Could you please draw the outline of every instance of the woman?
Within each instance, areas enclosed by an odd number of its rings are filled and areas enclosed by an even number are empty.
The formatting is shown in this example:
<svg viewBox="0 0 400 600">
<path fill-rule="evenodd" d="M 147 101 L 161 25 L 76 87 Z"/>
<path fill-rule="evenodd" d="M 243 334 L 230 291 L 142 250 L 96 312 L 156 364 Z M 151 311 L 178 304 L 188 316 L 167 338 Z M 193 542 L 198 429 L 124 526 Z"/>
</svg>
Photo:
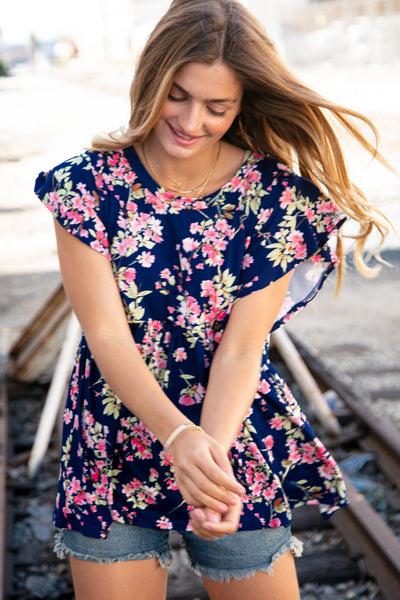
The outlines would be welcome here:
<svg viewBox="0 0 400 600">
<path fill-rule="evenodd" d="M 164 598 L 170 553 L 167 544 L 168 529 L 181 531 L 193 569 L 202 576 L 211 599 L 300 598 L 292 554 L 302 550 L 290 531 L 291 509 L 304 503 L 318 504 L 326 517 L 347 503 L 340 471 L 309 425 L 283 381 L 268 360 L 268 334 L 292 316 L 312 298 L 336 264 L 342 270 L 339 228 L 347 217 L 360 223 L 355 254 L 360 271 L 370 274 L 362 259 L 362 246 L 375 226 L 384 237 L 385 229 L 360 191 L 349 181 L 338 141 L 325 113 L 327 108 L 370 152 L 375 152 L 345 115 L 361 116 L 326 101 L 296 81 L 284 66 L 259 23 L 235 0 L 175 0 L 150 36 L 137 65 L 131 91 L 132 111 L 128 130 L 100 140 L 88 151 L 37 177 L 36 192 L 53 213 L 63 282 L 84 332 L 76 358 L 65 412 L 61 469 L 55 514 L 58 553 L 69 555 L 77 599 Z M 336 255 L 327 241 L 336 234 L 339 240 Z"/>
</svg>

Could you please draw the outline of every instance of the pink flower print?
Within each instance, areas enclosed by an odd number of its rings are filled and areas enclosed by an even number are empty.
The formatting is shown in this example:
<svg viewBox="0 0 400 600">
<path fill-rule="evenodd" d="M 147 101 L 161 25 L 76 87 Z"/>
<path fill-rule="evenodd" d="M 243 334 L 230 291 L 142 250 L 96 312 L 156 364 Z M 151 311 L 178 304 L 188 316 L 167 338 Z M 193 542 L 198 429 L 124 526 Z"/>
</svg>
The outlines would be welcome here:
<svg viewBox="0 0 400 600">
<path fill-rule="evenodd" d="M 136 180 L 136 174 L 132 171 L 128 171 L 128 172 L 123 174 L 123 178 L 126 183 L 131 184 Z"/>
<path fill-rule="evenodd" d="M 338 211 L 338 208 L 334 205 L 332 201 L 328 199 L 322 201 L 317 204 L 317 211 L 319 214 L 324 213 L 328 213 L 330 214 Z"/>
<path fill-rule="evenodd" d="M 295 230 L 289 234 L 287 239 L 289 240 L 294 248 L 295 248 L 303 243 L 304 237 L 303 233 L 297 230 Z"/>
<path fill-rule="evenodd" d="M 302 445 L 302 462 L 306 463 L 307 464 L 312 464 L 314 460 L 314 445 L 308 442 Z"/>
<path fill-rule="evenodd" d="M 279 518 L 274 518 L 269 522 L 269 526 L 272 528 L 273 527 L 280 527 L 281 523 L 281 522 Z"/>
<path fill-rule="evenodd" d="M 287 187 L 282 194 L 280 198 L 280 205 L 282 209 L 284 209 L 289 205 L 290 205 L 293 199 L 292 193 L 291 189 Z"/>
<path fill-rule="evenodd" d="M 263 443 L 264 443 L 267 450 L 271 450 L 273 448 L 274 442 L 272 435 L 268 435 L 265 439 L 264 437 Z"/>
<path fill-rule="evenodd" d="M 136 269 L 132 268 L 129 268 L 125 270 L 124 276 L 125 280 L 129 286 L 135 281 L 136 277 Z"/>
<path fill-rule="evenodd" d="M 215 228 L 216 230 L 224 234 L 227 234 L 230 229 L 230 227 L 226 219 L 222 219 L 220 218 L 216 221 Z"/>
<path fill-rule="evenodd" d="M 117 434 L 117 442 L 118 444 L 122 444 L 126 439 L 126 435 L 123 431 L 119 430 Z"/>
<path fill-rule="evenodd" d="M 216 239 L 218 235 L 217 231 L 212 226 L 205 230 L 204 235 L 204 236 L 210 240 L 212 240 Z"/>
<path fill-rule="evenodd" d="M 138 258 L 138 261 L 142 266 L 146 268 L 150 268 L 152 264 L 153 264 L 155 260 L 155 256 L 148 251 L 146 253 L 144 250 Z"/>
<path fill-rule="evenodd" d="M 223 333 L 224 332 L 218 331 L 217 331 L 214 336 L 214 340 L 217 344 L 221 341 Z"/>
<path fill-rule="evenodd" d="M 315 215 L 314 211 L 311 209 L 309 205 L 306 205 L 304 208 L 304 213 L 309 223 L 311 223 L 314 221 Z"/>
<path fill-rule="evenodd" d="M 196 222 L 190 225 L 190 232 L 193 236 L 194 235 L 198 233 L 202 234 L 204 230 L 204 226 L 199 224 L 200 223 Z"/>
<path fill-rule="evenodd" d="M 266 209 L 260 210 L 259 214 L 257 219 L 259 223 L 266 223 L 270 217 L 272 213 L 272 208 L 270 209 Z"/>
<path fill-rule="evenodd" d="M 88 428 L 93 428 L 94 424 L 94 417 L 89 411 L 85 409 L 83 413 L 83 421 L 84 425 Z"/>
<path fill-rule="evenodd" d="M 166 530 L 168 530 L 172 529 L 172 525 L 171 521 L 167 518 L 165 517 L 161 517 L 161 518 L 157 520 L 156 524 L 158 528 Z"/>
<path fill-rule="evenodd" d="M 73 416 L 73 412 L 69 409 L 65 409 L 64 415 L 64 419 L 63 419 L 65 424 L 69 424 L 72 420 Z"/>
<path fill-rule="evenodd" d="M 195 250 L 198 246 L 198 243 L 192 238 L 188 237 L 188 238 L 183 239 L 182 244 L 183 248 L 185 251 L 186 252 L 191 252 Z"/>
<path fill-rule="evenodd" d="M 58 207 L 59 203 L 59 198 L 56 192 L 53 191 L 49 193 L 49 203 L 48 205 L 51 212 L 54 212 L 57 207 Z"/>
<path fill-rule="evenodd" d="M 192 274 L 192 270 L 190 265 L 190 261 L 185 257 L 182 257 L 181 260 L 181 267 L 182 271 L 186 271 L 190 274 Z"/>
<path fill-rule="evenodd" d="M 138 207 L 136 203 L 131 200 L 129 200 L 126 205 L 126 208 L 128 212 L 132 213 L 136 213 L 138 209 Z"/>
<path fill-rule="evenodd" d="M 171 276 L 171 272 L 170 269 L 166 268 L 160 272 L 160 278 L 163 279 L 169 280 Z"/>
<path fill-rule="evenodd" d="M 100 439 L 97 445 L 97 450 L 100 454 L 102 456 L 106 456 L 106 442 L 104 439 Z"/>
<path fill-rule="evenodd" d="M 256 183 L 260 182 L 261 178 L 261 174 L 258 170 L 250 169 L 247 173 L 247 177 L 248 181 L 252 182 L 256 182 Z"/>
<path fill-rule="evenodd" d="M 305 257 L 306 253 L 306 246 L 303 242 L 304 240 L 304 236 L 302 232 L 295 230 L 288 235 L 287 238 L 296 254 L 295 253 L 295 258 L 301 259 Z"/>
<path fill-rule="evenodd" d="M 179 403 L 183 406 L 191 406 L 195 404 L 195 400 L 188 394 L 186 394 L 181 397 L 180 396 Z"/>
<path fill-rule="evenodd" d="M 263 487 L 261 483 L 257 482 L 258 483 L 253 484 L 251 488 L 253 495 L 254 496 L 258 497 L 261 494 Z"/>
<path fill-rule="evenodd" d="M 228 243 L 227 241 L 220 238 L 214 241 L 214 246 L 218 251 L 223 252 L 226 248 Z"/>
<path fill-rule="evenodd" d="M 205 280 L 201 282 L 202 294 L 205 297 L 209 297 L 215 295 L 216 293 L 214 289 L 214 282 L 211 280 Z"/>
<path fill-rule="evenodd" d="M 150 471 L 150 477 L 153 481 L 157 479 L 159 475 L 157 470 L 155 468 L 151 468 Z"/>
<path fill-rule="evenodd" d="M 240 186 L 242 181 L 242 177 L 240 176 L 234 176 L 231 180 L 231 184 L 233 188 L 233 191 L 236 191 Z"/>
<path fill-rule="evenodd" d="M 261 380 L 259 383 L 258 387 L 258 391 L 262 394 L 266 394 L 270 392 L 271 388 L 269 383 L 265 380 Z"/>
<path fill-rule="evenodd" d="M 326 462 L 318 467 L 318 472 L 323 479 L 331 480 L 334 472 L 334 465 L 330 461 L 326 461 Z"/>
<path fill-rule="evenodd" d="M 248 449 L 252 456 L 257 459 L 261 459 L 262 457 L 261 453 L 257 446 L 254 442 L 250 442 L 248 446 Z"/>
<path fill-rule="evenodd" d="M 276 492 L 273 486 L 269 486 L 263 491 L 262 495 L 264 499 L 268 502 L 275 499 L 276 495 Z"/>
<path fill-rule="evenodd" d="M 295 440 L 291 440 L 289 443 L 290 451 L 289 450 L 288 460 L 292 463 L 297 463 L 301 458 L 301 456 Z"/>
<path fill-rule="evenodd" d="M 81 482 L 75 477 L 73 477 L 72 481 L 69 482 L 69 490 L 72 496 L 78 493 L 81 489 Z"/>
<path fill-rule="evenodd" d="M 326 454 L 326 451 L 322 443 L 318 438 L 314 438 L 315 452 L 315 457 L 317 461 L 319 461 L 323 460 Z"/>
<path fill-rule="evenodd" d="M 212 266 L 222 266 L 224 262 L 223 257 L 219 254 L 217 252 L 213 252 L 209 254 L 209 259 Z"/>
<path fill-rule="evenodd" d="M 180 314 L 176 319 L 176 324 L 181 327 L 183 327 L 185 324 L 185 319 L 183 314 Z"/>
<path fill-rule="evenodd" d="M 207 202 L 200 200 L 196 200 L 193 204 L 194 211 L 195 210 L 205 210 L 207 207 Z"/>
<path fill-rule="evenodd" d="M 316 254 L 312 256 L 311 255 L 310 260 L 309 258 L 310 262 L 321 263 L 322 261 L 322 256 L 320 254 Z"/>
<path fill-rule="evenodd" d="M 184 348 L 182 347 L 178 347 L 173 354 L 174 357 L 176 362 L 181 362 L 187 359 L 187 354 Z"/>
</svg>

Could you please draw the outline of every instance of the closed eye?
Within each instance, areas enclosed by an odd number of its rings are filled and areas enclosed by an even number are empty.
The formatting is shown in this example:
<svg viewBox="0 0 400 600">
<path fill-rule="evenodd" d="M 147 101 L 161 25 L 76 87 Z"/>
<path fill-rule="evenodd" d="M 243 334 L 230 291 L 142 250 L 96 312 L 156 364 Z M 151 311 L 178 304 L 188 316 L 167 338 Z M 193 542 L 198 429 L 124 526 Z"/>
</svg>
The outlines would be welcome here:
<svg viewBox="0 0 400 600">
<path fill-rule="evenodd" d="M 175 102 L 183 102 L 187 100 L 187 96 L 175 96 L 171 93 L 169 93 L 168 96 L 168 100 Z M 222 117 L 226 115 L 226 111 L 218 111 L 210 107 L 207 107 L 209 112 L 213 115 Z"/>
<path fill-rule="evenodd" d="M 186 100 L 186 98 L 184 97 L 176 97 L 171 94 L 169 94 L 168 97 L 169 100 L 176 102 L 182 102 Z"/>
<path fill-rule="evenodd" d="M 227 111 L 223 111 L 221 112 L 211 108 L 212 107 L 208 107 L 209 112 L 213 115 L 217 116 L 221 116 L 221 117 L 225 116 L 226 112 Z"/>
</svg>

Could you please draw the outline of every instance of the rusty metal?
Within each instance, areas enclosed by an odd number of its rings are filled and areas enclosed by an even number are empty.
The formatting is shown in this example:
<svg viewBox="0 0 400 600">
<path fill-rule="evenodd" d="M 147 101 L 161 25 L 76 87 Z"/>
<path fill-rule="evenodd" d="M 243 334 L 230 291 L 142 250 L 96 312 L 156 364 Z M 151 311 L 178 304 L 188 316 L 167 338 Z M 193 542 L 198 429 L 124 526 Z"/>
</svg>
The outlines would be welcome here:
<svg viewBox="0 0 400 600">
<path fill-rule="evenodd" d="M 341 381 L 330 371 L 326 368 L 322 361 L 313 355 L 302 345 L 298 341 L 294 340 L 297 349 L 316 379 L 323 388 L 334 390 L 352 413 L 360 424 L 365 428 L 365 432 L 358 442 L 363 449 L 375 453 L 378 465 L 392 483 L 400 489 L 400 432 L 389 420 L 381 418 L 368 407 L 346 384 Z"/>
<path fill-rule="evenodd" d="M 63 287 L 61 284 L 24 330 L 10 351 L 8 369 L 13 378 L 25 382 L 30 382 L 46 375 L 50 376 L 54 367 L 57 355 L 60 350 L 65 334 L 68 318 L 71 313 L 71 309 Z"/>
<path fill-rule="evenodd" d="M 393 600 L 400 597 L 400 542 L 379 515 L 366 501 L 363 495 L 355 489 L 345 476 L 350 506 L 339 511 L 331 518 L 334 524 L 340 531 L 342 536 L 358 557 L 362 557 L 367 571 L 376 581 L 382 593 L 386 600 Z"/>
</svg>

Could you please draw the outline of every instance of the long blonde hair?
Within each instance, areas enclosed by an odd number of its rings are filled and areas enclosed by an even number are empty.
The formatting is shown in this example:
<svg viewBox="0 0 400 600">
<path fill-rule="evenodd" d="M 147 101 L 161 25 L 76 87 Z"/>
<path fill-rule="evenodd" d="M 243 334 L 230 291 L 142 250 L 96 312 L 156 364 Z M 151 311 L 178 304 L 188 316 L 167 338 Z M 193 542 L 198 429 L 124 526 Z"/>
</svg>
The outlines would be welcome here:
<svg viewBox="0 0 400 600">
<path fill-rule="evenodd" d="M 379 135 L 373 123 L 362 114 L 328 101 L 298 81 L 283 62 L 263 27 L 242 4 L 234 0 L 174 0 L 151 34 L 139 58 L 131 88 L 131 115 L 127 129 L 93 141 L 93 149 L 113 150 L 144 142 L 159 118 L 176 74 L 186 63 L 197 61 L 211 64 L 220 59 L 233 70 L 243 86 L 242 110 L 224 137 L 230 143 L 249 150 L 272 156 L 320 186 L 345 213 L 359 224 L 359 232 L 349 237 L 355 238 L 354 261 L 360 272 L 367 276 L 375 276 L 376 270 L 366 265 L 362 256 L 366 240 L 374 228 L 380 233 L 382 242 L 388 232 L 390 226 L 378 209 L 373 208 L 361 190 L 350 181 L 342 150 L 331 117 L 342 126 L 375 158 L 391 169 L 384 157 L 377 150 Z M 375 137 L 375 145 L 371 144 L 353 123 L 353 118 L 359 119 L 369 126 Z M 338 286 L 342 283 L 344 265 L 342 237 L 341 231 L 337 238 L 337 254 L 340 260 Z"/>
</svg>

